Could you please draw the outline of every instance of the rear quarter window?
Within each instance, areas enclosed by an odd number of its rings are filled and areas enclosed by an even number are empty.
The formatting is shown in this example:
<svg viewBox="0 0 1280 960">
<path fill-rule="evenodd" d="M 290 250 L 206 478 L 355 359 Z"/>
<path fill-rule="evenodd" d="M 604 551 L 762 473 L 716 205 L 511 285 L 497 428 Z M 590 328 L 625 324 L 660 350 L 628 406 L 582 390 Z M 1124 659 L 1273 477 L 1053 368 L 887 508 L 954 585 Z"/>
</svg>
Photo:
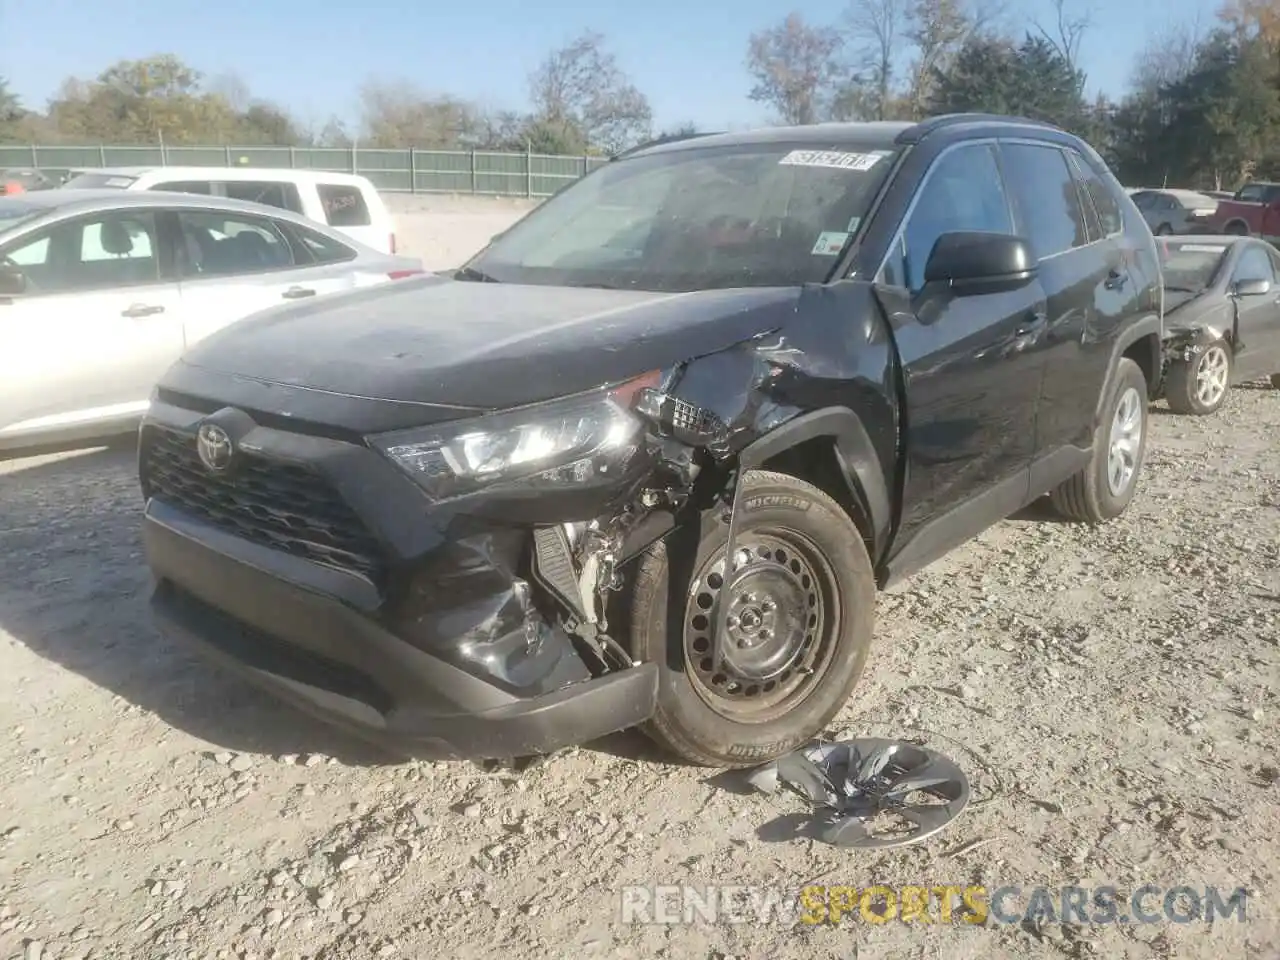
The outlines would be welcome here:
<svg viewBox="0 0 1280 960">
<path fill-rule="evenodd" d="M 344 227 L 369 226 L 372 222 L 369 209 L 362 191 L 358 185 L 317 184 L 317 190 L 329 226 Z"/>
<path fill-rule="evenodd" d="M 348 246 L 314 231 L 293 223 L 281 224 L 299 249 L 298 262 L 310 262 L 318 264 L 328 264 L 349 261 L 356 258 L 357 252 Z"/>
<path fill-rule="evenodd" d="M 1070 155 L 1081 181 L 1097 215 L 1104 236 L 1110 236 L 1123 230 L 1123 219 L 1120 206 L 1112 188 L 1085 157 L 1072 148 Z M 1145 195 L 1151 198 L 1147 201 L 1146 210 L 1156 205 L 1151 201 L 1162 200 L 1161 206 L 1177 206 L 1169 199 L 1153 193 Z"/>
</svg>

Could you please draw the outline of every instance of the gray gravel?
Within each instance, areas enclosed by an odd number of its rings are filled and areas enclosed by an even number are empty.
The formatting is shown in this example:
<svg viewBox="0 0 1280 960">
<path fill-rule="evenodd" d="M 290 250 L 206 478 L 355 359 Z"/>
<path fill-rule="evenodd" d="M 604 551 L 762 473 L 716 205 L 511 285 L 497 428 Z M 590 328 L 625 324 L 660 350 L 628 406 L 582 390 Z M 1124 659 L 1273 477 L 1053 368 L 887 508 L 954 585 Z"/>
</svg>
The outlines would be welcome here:
<svg viewBox="0 0 1280 960">
<path fill-rule="evenodd" d="M 1141 492 L 1124 519 L 1095 530 L 1054 522 L 1036 510 L 1003 523 L 880 600 L 878 638 L 864 683 L 828 733 L 918 736 L 959 760 L 973 779 L 976 803 L 946 834 L 916 849 L 856 855 L 795 838 L 786 801 L 735 791 L 732 778 L 670 764 L 635 734 L 569 751 L 525 770 L 385 761 L 159 640 L 145 615 L 148 580 L 138 545 L 138 497 L 129 450 L 102 450 L 0 465 L 0 669 L 10 690 L 0 709 L 0 957 L 123 958 L 618 957 L 1235 958 L 1280 956 L 1277 691 L 1280 623 L 1280 393 L 1261 387 L 1236 390 L 1219 415 L 1182 419 L 1157 406 Z M 1017 928 L 857 923 L 795 930 L 763 925 L 622 926 L 617 919 L 621 884 L 752 883 L 798 887 L 815 877 L 832 884 L 900 883 L 1246 885 L 1254 892 L 1248 924 Z"/>
</svg>

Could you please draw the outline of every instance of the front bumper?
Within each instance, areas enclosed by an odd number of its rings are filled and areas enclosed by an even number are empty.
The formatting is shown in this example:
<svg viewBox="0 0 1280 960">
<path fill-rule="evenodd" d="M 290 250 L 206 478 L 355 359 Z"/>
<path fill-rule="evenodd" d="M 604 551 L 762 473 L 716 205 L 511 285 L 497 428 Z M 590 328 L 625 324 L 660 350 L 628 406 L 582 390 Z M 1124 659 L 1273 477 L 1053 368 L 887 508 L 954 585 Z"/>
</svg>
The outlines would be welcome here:
<svg viewBox="0 0 1280 960">
<path fill-rule="evenodd" d="M 146 556 L 156 580 L 151 609 L 162 634 L 197 647 L 204 655 L 313 715 L 401 754 L 427 758 L 499 758 L 546 753 L 637 725 L 653 715 L 658 669 L 652 662 L 593 678 L 568 637 L 539 613 L 515 567 L 523 531 L 487 526 L 469 518 L 432 519 L 412 484 L 379 455 L 356 444 L 254 426 L 242 442 L 262 464 L 284 464 L 295 496 L 310 495 L 295 472 L 305 469 L 325 478 L 367 530 L 382 562 L 374 573 L 350 559 L 360 548 L 346 541 L 326 554 L 288 535 L 298 524 L 288 505 L 269 500 L 261 466 L 253 467 L 239 483 L 250 487 L 252 512 L 229 515 L 229 480 L 204 479 L 175 457 L 172 438 L 191 438 L 204 413 L 156 404 L 143 427 L 140 446 L 144 487 L 150 491 L 142 526 Z M 161 435 L 170 443 L 159 461 L 152 452 Z"/>
</svg>

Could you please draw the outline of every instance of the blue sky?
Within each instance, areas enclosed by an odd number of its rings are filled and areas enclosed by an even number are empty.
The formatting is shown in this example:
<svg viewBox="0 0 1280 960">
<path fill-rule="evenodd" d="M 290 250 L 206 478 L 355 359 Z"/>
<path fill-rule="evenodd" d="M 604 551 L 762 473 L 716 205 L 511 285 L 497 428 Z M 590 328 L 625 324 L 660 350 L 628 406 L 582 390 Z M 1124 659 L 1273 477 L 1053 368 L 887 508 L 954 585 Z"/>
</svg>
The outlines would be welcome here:
<svg viewBox="0 0 1280 960">
<path fill-rule="evenodd" d="M 503 0 L 306 0 L 0 0 L 0 71 L 29 106 L 42 106 L 67 74 L 90 78 L 114 60 L 171 51 L 210 76 L 234 72 L 255 94 L 282 103 L 306 122 L 322 123 L 330 114 L 349 119 L 356 115 L 355 91 L 365 79 L 406 79 L 427 90 L 451 93 L 498 107 L 524 107 L 527 75 L 546 52 L 587 28 L 605 33 L 622 66 L 651 100 L 659 127 L 691 121 L 708 128 L 736 127 L 764 121 L 766 110 L 748 99 L 751 83 L 743 64 L 748 35 L 795 9 L 814 22 L 832 22 L 842 14 L 846 0 L 796 0 L 791 6 L 757 0 L 554 0 L 538 4 Z M 1133 58 L 1147 37 L 1177 23 L 1211 22 L 1218 0 L 1160 0 L 1149 5 L 1128 0 L 1075 0 L 1078 9 L 1091 9 L 1094 22 L 1081 51 L 1091 91 L 1124 92 Z M 1016 27 L 1027 27 L 1034 18 L 1049 23 L 1050 0 L 1007 0 L 1007 19 Z"/>
</svg>

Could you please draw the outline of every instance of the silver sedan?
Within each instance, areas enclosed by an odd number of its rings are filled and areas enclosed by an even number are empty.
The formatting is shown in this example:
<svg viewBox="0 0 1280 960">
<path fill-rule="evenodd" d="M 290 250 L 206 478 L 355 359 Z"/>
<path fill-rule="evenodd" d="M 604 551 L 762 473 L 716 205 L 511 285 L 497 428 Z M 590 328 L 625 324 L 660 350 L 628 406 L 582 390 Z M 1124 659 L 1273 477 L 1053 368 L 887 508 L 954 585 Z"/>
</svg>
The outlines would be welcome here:
<svg viewBox="0 0 1280 960">
<path fill-rule="evenodd" d="M 156 379 L 191 345 L 220 328 L 280 304 L 396 280 L 424 272 L 419 260 L 382 254 L 328 228 L 288 212 L 256 204 L 188 194 L 56 189 L 0 198 L 0 457 L 43 446 L 105 438 L 135 430 Z"/>
</svg>

